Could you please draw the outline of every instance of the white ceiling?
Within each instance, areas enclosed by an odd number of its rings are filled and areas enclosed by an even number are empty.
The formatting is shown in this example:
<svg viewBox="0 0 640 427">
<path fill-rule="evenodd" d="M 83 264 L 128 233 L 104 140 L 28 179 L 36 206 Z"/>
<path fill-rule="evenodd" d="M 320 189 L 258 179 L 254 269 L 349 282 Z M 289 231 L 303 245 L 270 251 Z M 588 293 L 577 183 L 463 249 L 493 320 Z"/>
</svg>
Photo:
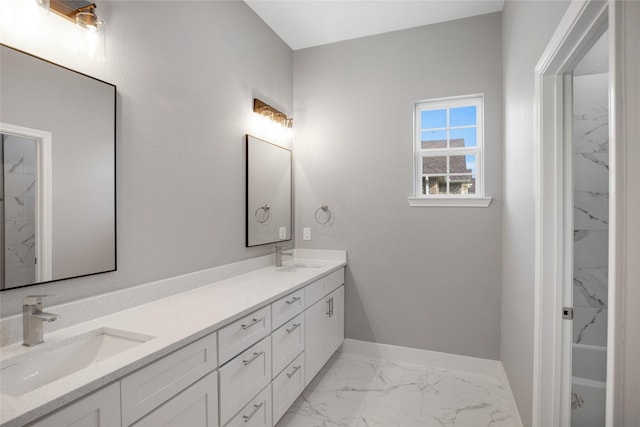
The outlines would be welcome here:
<svg viewBox="0 0 640 427">
<path fill-rule="evenodd" d="M 244 0 L 249 6 L 294 50 L 393 31 L 501 11 L 505 0 L 284 0 Z"/>
</svg>

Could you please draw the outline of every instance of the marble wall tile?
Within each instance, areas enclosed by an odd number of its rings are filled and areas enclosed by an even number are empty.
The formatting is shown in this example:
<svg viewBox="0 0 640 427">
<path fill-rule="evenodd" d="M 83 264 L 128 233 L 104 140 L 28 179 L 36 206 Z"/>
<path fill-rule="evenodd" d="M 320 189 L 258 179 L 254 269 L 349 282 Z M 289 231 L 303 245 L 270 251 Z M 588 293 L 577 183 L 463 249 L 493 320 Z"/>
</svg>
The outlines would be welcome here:
<svg viewBox="0 0 640 427">
<path fill-rule="evenodd" d="M 5 235 L 5 244 L 13 244 L 33 242 L 35 238 L 35 226 L 33 222 L 23 221 L 5 221 L 4 227 Z"/>
<path fill-rule="evenodd" d="M 24 243 L 7 245 L 5 247 L 5 266 L 7 269 L 12 268 L 21 268 L 35 265 L 35 246 L 32 240 Z"/>
<path fill-rule="evenodd" d="M 574 94 L 573 113 L 573 150 L 576 154 L 580 152 L 593 153 L 608 153 L 608 74 L 604 74 L 578 76 L 574 77 L 573 90 Z"/>
<path fill-rule="evenodd" d="M 609 172 L 609 164 L 608 153 L 577 153 L 573 155 L 573 185 L 574 191 L 581 191 L 594 192 L 608 194 Z"/>
<path fill-rule="evenodd" d="M 606 347 L 607 343 L 607 316 L 608 312 L 606 308 L 580 307 L 574 307 L 573 332 L 573 342 L 577 343 L 600 346 Z"/>
<path fill-rule="evenodd" d="M 574 230 L 608 230 L 609 216 L 609 197 L 608 193 L 602 193 L 587 191 L 574 191 Z"/>
<path fill-rule="evenodd" d="M 5 174 L 5 221 L 20 220 L 35 221 L 35 178 L 33 175 L 13 174 Z"/>
<path fill-rule="evenodd" d="M 608 266 L 608 231 L 598 230 L 578 230 L 574 232 L 574 270 L 585 267 L 590 268 Z"/>
<path fill-rule="evenodd" d="M 13 268 L 7 268 L 5 274 L 6 283 L 10 286 L 17 286 L 35 283 L 35 268 L 31 267 L 15 267 Z"/>
<path fill-rule="evenodd" d="M 574 273 L 573 284 L 574 282 L 573 295 L 574 307 L 583 307 L 606 308 L 608 303 L 608 268 L 604 266 L 589 268 L 591 267 L 574 268 Z"/>
<path fill-rule="evenodd" d="M 4 160 L 3 158 L 4 166 L 4 173 L 9 174 L 13 173 L 22 174 L 24 171 L 24 150 L 18 138 L 12 135 L 4 135 Z"/>
</svg>

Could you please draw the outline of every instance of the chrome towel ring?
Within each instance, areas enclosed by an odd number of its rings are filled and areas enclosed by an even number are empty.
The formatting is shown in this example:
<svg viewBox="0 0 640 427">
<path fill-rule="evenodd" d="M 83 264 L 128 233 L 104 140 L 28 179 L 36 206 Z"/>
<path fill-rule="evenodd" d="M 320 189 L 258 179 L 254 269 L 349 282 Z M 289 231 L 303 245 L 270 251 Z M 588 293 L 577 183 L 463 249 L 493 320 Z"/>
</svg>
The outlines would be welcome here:
<svg viewBox="0 0 640 427">
<path fill-rule="evenodd" d="M 322 225 L 324 225 L 328 223 L 332 218 L 332 213 L 326 204 L 323 204 L 322 206 L 318 208 L 315 212 L 315 218 L 316 222 Z"/>
<path fill-rule="evenodd" d="M 255 218 L 257 222 L 262 224 L 267 222 L 269 220 L 270 216 L 270 207 L 267 203 L 257 209 L 254 214 Z"/>
</svg>

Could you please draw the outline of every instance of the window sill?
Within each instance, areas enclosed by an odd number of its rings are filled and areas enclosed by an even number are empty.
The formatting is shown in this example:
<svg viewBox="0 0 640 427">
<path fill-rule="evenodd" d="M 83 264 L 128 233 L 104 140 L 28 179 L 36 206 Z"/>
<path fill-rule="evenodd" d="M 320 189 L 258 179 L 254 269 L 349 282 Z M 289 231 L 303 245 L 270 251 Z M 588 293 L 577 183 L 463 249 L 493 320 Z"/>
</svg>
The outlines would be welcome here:
<svg viewBox="0 0 640 427">
<path fill-rule="evenodd" d="M 457 197 L 454 196 L 450 197 L 408 197 L 409 204 L 413 207 L 488 207 L 492 201 L 492 197 Z"/>
</svg>

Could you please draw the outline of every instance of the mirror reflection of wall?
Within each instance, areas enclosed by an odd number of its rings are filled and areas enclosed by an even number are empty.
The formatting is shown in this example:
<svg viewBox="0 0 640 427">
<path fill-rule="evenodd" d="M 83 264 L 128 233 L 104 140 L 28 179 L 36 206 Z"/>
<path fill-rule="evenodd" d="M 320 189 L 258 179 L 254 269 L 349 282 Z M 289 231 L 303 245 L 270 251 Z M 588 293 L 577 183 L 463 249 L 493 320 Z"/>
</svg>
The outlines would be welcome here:
<svg viewBox="0 0 640 427">
<path fill-rule="evenodd" d="M 247 235 L 246 246 L 255 246 L 282 241 L 291 240 L 292 218 L 292 189 L 291 154 L 290 150 L 247 134 L 246 146 L 247 154 Z"/>
<path fill-rule="evenodd" d="M 116 89 L 113 85 L 51 63 L 0 44 L 0 131 L 3 143 L 2 180 L 3 193 L 0 244 L 2 248 L 0 290 L 116 270 L 115 175 L 115 125 Z"/>
</svg>

